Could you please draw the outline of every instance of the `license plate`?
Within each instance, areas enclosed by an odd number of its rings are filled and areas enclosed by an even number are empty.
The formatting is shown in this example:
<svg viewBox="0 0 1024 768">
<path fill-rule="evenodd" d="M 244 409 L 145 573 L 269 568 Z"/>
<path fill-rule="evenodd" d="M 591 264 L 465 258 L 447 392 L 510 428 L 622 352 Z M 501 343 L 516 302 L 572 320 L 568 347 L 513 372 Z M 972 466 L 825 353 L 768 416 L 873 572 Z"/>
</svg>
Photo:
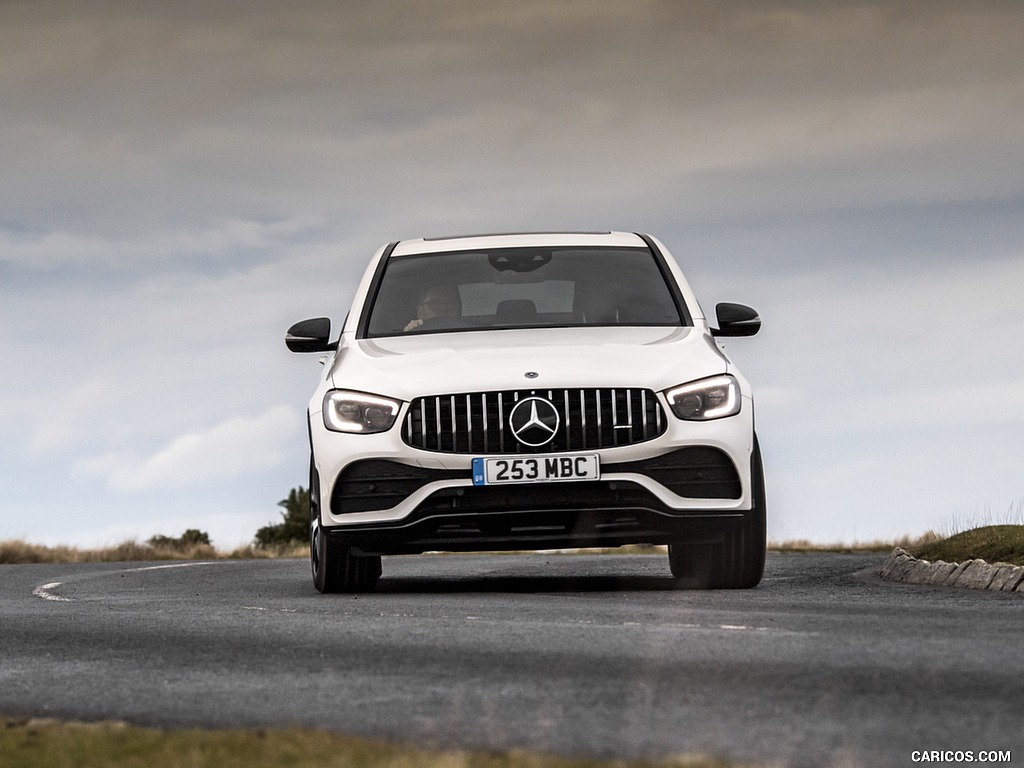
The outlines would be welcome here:
<svg viewBox="0 0 1024 768">
<path fill-rule="evenodd" d="M 599 458 L 597 454 L 574 455 L 564 456 L 542 456 L 520 457 L 476 458 L 472 459 L 473 481 L 475 486 L 546 482 L 596 480 L 600 479 Z"/>
</svg>

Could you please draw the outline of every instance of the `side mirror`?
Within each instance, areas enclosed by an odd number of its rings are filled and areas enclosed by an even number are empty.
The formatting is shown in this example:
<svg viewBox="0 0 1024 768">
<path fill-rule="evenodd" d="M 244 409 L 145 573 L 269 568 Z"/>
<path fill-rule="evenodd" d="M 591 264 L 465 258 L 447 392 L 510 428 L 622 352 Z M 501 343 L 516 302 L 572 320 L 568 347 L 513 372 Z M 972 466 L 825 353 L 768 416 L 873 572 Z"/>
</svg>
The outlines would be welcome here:
<svg viewBox="0 0 1024 768">
<path fill-rule="evenodd" d="M 716 307 L 716 314 L 718 321 L 719 329 L 712 329 L 712 335 L 716 337 L 736 337 L 753 336 L 760 330 L 761 320 L 757 311 L 745 305 L 732 303 L 719 303 Z"/>
<path fill-rule="evenodd" d="M 337 344 L 329 343 L 331 324 L 330 319 L 321 317 L 298 322 L 289 328 L 285 337 L 286 346 L 290 351 L 299 353 L 331 351 L 337 349 Z"/>
</svg>

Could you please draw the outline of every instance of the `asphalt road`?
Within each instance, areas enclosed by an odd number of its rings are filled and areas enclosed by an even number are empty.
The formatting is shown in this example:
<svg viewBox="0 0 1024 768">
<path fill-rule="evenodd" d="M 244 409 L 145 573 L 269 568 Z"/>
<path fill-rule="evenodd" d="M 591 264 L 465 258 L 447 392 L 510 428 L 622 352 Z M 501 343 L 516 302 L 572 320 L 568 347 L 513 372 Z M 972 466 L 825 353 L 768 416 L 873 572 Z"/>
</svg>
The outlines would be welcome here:
<svg viewBox="0 0 1024 768">
<path fill-rule="evenodd" d="M 910 766 L 918 750 L 1007 751 L 1024 763 L 1024 601 L 1019 596 L 885 584 L 863 573 L 885 559 L 877 555 L 770 555 L 765 580 L 755 591 L 689 592 L 672 590 L 666 557 L 539 555 L 387 557 L 378 595 L 322 596 L 312 590 L 306 561 L 227 561 L 210 563 L 0 566 L 0 715 L 118 720 L 157 726 L 264 726 L 297 724 L 435 746 L 504 750 L 518 748 L 572 755 L 652 758 L 697 752 L 784 766 Z"/>
</svg>

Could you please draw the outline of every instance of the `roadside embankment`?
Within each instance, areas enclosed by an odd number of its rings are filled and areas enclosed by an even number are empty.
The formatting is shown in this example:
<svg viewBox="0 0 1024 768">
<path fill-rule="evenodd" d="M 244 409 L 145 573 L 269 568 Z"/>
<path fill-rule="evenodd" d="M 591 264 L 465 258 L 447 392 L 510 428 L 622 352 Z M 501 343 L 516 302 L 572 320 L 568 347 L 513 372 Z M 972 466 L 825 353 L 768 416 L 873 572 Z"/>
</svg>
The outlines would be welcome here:
<svg viewBox="0 0 1024 768">
<path fill-rule="evenodd" d="M 971 559 L 956 564 L 940 560 L 935 562 L 917 558 L 902 548 L 895 548 L 880 569 L 880 577 L 885 580 L 913 584 L 937 586 L 948 586 L 992 591 L 1011 592 L 1024 595 L 1024 566 L 1001 563 L 992 564 L 980 559 Z"/>
</svg>

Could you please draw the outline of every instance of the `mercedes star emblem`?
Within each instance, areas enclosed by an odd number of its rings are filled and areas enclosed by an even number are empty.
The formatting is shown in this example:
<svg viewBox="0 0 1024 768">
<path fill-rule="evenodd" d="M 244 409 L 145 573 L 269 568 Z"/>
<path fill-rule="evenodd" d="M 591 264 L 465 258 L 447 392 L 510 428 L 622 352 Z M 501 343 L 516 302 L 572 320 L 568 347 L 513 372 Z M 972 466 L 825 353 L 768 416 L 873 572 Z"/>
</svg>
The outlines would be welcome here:
<svg viewBox="0 0 1024 768">
<path fill-rule="evenodd" d="M 513 434 L 521 444 L 531 447 L 539 447 L 551 442 L 557 432 L 560 420 L 558 412 L 552 403 L 544 398 L 536 397 L 528 397 L 518 402 L 512 409 L 509 415 L 509 425 Z"/>
</svg>

